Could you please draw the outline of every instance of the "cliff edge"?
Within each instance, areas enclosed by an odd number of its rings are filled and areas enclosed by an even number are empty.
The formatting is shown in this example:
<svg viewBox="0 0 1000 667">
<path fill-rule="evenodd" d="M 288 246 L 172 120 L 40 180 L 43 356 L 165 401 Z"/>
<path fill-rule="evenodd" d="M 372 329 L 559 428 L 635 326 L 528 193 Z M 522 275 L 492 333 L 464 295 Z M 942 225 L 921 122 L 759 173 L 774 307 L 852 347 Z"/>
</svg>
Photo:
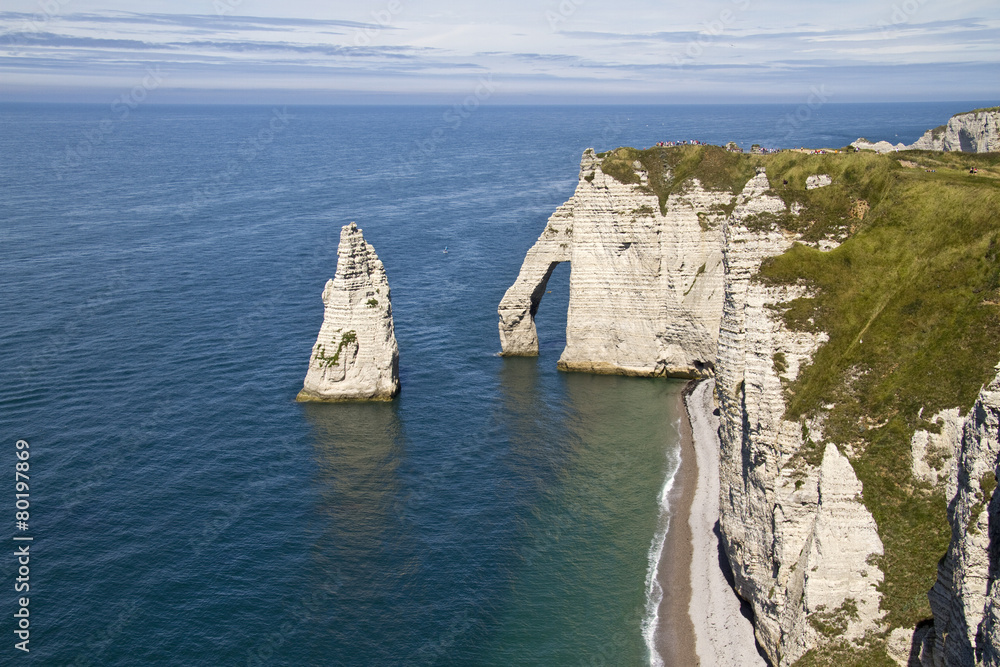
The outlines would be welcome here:
<svg viewBox="0 0 1000 667">
<path fill-rule="evenodd" d="M 338 261 L 334 279 L 328 281 L 323 291 L 324 319 L 311 355 L 303 388 L 296 397 L 298 401 L 334 402 L 348 400 L 389 400 L 399 392 L 398 349 L 394 333 L 389 285 L 383 265 L 372 246 L 366 242 L 360 229 L 353 222 L 342 228 L 338 250 Z"/>
</svg>

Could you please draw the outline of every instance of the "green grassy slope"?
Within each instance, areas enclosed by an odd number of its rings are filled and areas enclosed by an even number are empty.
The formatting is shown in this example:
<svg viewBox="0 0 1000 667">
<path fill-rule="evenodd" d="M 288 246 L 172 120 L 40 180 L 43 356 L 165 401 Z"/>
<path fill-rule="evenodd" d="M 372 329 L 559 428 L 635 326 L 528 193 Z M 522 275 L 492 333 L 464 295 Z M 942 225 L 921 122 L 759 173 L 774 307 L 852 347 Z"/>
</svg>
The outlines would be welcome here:
<svg viewBox="0 0 1000 667">
<path fill-rule="evenodd" d="M 883 601 L 891 626 L 911 626 L 929 614 L 926 597 L 949 539 L 943 496 L 915 483 L 910 472 L 909 441 L 916 427 L 932 427 L 923 419 L 948 406 L 968 410 L 1000 359 L 1000 215 L 1000 179 L 996 173 L 1000 157 L 908 152 L 903 158 L 927 166 L 906 169 L 890 156 L 781 154 L 767 165 L 772 182 L 802 173 L 830 173 L 836 181 L 827 194 L 837 209 L 864 199 L 871 207 L 844 244 L 827 254 L 799 244 L 761 269 L 761 279 L 776 282 L 806 281 L 817 288 L 817 297 L 802 300 L 786 313 L 786 323 L 795 328 L 810 326 L 810 319 L 831 337 L 788 391 L 787 419 L 796 419 L 819 412 L 824 404 L 835 404 L 826 423 L 826 435 L 838 444 L 851 444 L 856 452 L 852 462 L 865 488 L 865 502 L 875 518 L 885 547 Z M 982 165 L 979 175 L 968 174 L 967 164 Z"/>
<path fill-rule="evenodd" d="M 597 155 L 603 158 L 602 171 L 623 183 L 639 184 L 640 180 L 636 174 L 633 165 L 637 160 L 648 173 L 648 191 L 659 198 L 661 212 L 665 212 L 666 201 L 671 194 L 681 191 L 690 184 L 692 178 L 698 178 L 706 189 L 738 193 L 755 172 L 755 161 L 743 155 L 731 153 L 718 146 L 685 146 L 674 147 L 657 147 L 641 150 L 626 147 Z"/>
<path fill-rule="evenodd" d="M 855 453 L 851 460 L 864 486 L 864 501 L 876 520 L 885 549 L 883 603 L 889 627 L 911 627 L 931 614 L 926 595 L 936 576 L 936 566 L 950 539 L 944 494 L 914 480 L 910 471 L 909 443 L 915 428 L 935 428 L 924 419 L 949 406 L 970 409 L 981 386 L 991 379 L 1000 356 L 1000 215 L 1000 156 L 909 152 L 892 156 L 858 155 L 809 156 L 784 153 L 767 165 L 772 179 L 799 173 L 831 173 L 836 182 L 828 194 L 837 209 L 862 199 L 871 207 L 843 245 L 827 254 L 799 245 L 764 266 L 760 279 L 785 283 L 805 280 L 817 288 L 817 297 L 799 302 L 785 314 L 788 325 L 801 328 L 812 322 L 831 337 L 788 391 L 787 419 L 797 419 L 820 411 L 823 405 L 833 403 L 825 434 L 839 445 L 851 444 Z M 814 653 L 804 664 L 877 664 L 878 647 L 866 656 L 858 652 L 846 663 L 839 656 Z M 919 167 L 902 167 L 897 157 Z M 978 175 L 968 173 L 971 165 L 979 167 Z"/>
</svg>

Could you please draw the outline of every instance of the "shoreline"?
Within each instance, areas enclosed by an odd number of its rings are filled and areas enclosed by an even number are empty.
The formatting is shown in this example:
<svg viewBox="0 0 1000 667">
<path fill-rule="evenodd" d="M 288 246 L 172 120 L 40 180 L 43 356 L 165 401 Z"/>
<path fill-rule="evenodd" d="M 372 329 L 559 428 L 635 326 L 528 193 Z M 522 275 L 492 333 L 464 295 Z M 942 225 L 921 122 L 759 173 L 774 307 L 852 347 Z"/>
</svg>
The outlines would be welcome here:
<svg viewBox="0 0 1000 667">
<path fill-rule="evenodd" d="M 714 413 L 714 379 L 690 384 L 685 388 L 682 439 L 682 485 L 694 486 L 691 499 L 686 505 L 678 505 L 677 517 L 683 517 L 686 506 L 687 521 L 677 521 L 687 529 L 683 535 L 680 531 L 671 535 L 671 542 L 683 542 L 675 547 L 674 554 L 683 549 L 686 553 L 687 568 L 676 572 L 674 579 L 686 578 L 687 596 L 684 612 L 689 625 L 693 627 L 695 647 L 694 662 L 666 662 L 667 653 L 662 653 L 665 665 L 737 665 L 768 667 L 757 646 L 749 606 L 742 602 L 733 590 L 727 561 L 722 554 L 716 529 L 719 518 L 719 418 Z M 663 622 L 668 616 L 662 614 L 657 636 L 657 646 L 669 641 L 668 629 Z M 665 548 L 660 573 L 671 568 Z M 679 610 L 676 601 L 670 613 L 677 615 Z"/>
<path fill-rule="evenodd" d="M 657 610 L 657 623 L 654 629 L 653 644 L 656 652 L 651 661 L 654 667 L 670 667 L 700 664 L 696 648 L 696 633 L 688 609 L 692 594 L 692 581 L 688 574 L 692 564 L 692 549 L 691 526 L 684 518 L 692 512 L 698 475 L 691 427 L 686 408 L 686 397 L 694 385 L 693 381 L 687 384 L 678 401 L 680 446 L 680 464 L 673 476 L 668 496 L 670 519 L 657 567 L 657 581 L 662 593 Z"/>
</svg>

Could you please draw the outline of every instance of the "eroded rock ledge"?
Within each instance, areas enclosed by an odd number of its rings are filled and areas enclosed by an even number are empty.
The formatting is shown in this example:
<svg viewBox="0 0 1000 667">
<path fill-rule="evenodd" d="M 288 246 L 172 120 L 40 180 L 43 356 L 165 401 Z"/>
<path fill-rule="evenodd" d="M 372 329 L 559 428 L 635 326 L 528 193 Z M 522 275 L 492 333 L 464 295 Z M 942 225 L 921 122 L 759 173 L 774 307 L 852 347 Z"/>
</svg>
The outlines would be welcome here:
<svg viewBox="0 0 1000 667">
<path fill-rule="evenodd" d="M 877 628 L 881 616 L 878 586 L 884 576 L 874 561 L 884 552 L 874 519 L 861 500 L 863 490 L 851 464 L 835 445 L 825 442 L 820 422 L 805 428 L 799 422 L 787 421 L 781 381 L 792 381 L 827 337 L 824 332 L 788 331 L 775 307 L 805 295 L 805 287 L 771 286 L 752 280 L 766 258 L 782 254 L 797 238 L 776 228 L 760 229 L 753 222 L 763 216 L 787 213 L 783 200 L 771 194 L 767 176 L 761 172 L 746 185 L 724 227 L 725 293 L 717 364 L 716 395 L 721 409 L 720 517 L 722 542 L 734 572 L 736 591 L 754 607 L 757 640 L 775 665 L 789 665 L 824 640 L 824 633 L 835 624 L 839 635 L 854 640 Z M 822 452 L 819 456 L 803 457 L 805 450 Z"/>
<path fill-rule="evenodd" d="M 720 408 L 721 540 L 735 575 L 736 592 L 753 606 L 757 639 L 774 665 L 789 665 L 825 640 L 823 618 L 849 640 L 880 629 L 880 584 L 884 575 L 875 563 L 883 550 L 874 519 L 862 501 L 863 488 L 848 458 L 824 439 L 820 422 L 805 430 L 800 422 L 785 421 L 782 382 L 792 382 L 828 337 L 821 331 L 789 331 L 779 315 L 785 304 L 807 295 L 805 286 L 768 286 L 753 279 L 765 259 L 781 254 L 802 237 L 773 222 L 799 217 L 801 209 L 776 196 L 763 170 L 752 176 L 739 193 L 706 190 L 697 179 L 667 198 L 662 211 L 640 163 L 633 164 L 637 178 L 626 184 L 602 171 L 602 160 L 589 149 L 582 158 L 579 184 L 573 197 L 553 214 L 500 305 L 500 331 L 504 354 L 535 355 L 539 347 L 533 320 L 550 273 L 559 262 L 572 262 L 566 347 L 559 361 L 560 369 L 697 378 L 716 375 L 716 394 Z M 806 187 L 829 186 L 829 175 L 811 176 Z M 806 458 L 800 452 L 807 447 L 820 455 Z"/>
<path fill-rule="evenodd" d="M 399 392 L 398 349 L 394 333 L 389 284 L 382 264 L 371 245 L 366 242 L 360 229 L 353 222 L 342 228 L 338 251 L 338 261 L 335 277 L 327 282 L 323 291 L 324 319 L 311 355 L 303 389 L 298 394 L 297 401 L 389 400 Z"/>
</svg>

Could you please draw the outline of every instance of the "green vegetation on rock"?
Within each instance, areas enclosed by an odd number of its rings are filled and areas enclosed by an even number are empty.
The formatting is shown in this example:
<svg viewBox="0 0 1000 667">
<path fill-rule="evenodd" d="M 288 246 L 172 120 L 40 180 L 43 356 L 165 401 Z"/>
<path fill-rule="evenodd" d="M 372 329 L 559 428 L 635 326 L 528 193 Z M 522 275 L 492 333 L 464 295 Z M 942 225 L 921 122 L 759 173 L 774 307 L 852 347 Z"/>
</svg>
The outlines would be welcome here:
<svg viewBox="0 0 1000 667">
<path fill-rule="evenodd" d="M 693 178 L 697 178 L 705 189 L 737 194 L 755 173 L 756 156 L 728 152 L 724 148 L 716 146 L 686 145 L 671 147 L 654 147 L 643 150 L 625 147 L 597 155 L 603 158 L 600 170 L 624 184 L 639 184 L 641 180 L 633 165 L 638 161 L 648 175 L 646 190 L 658 197 L 661 213 L 665 213 L 666 201 L 671 194 L 681 191 L 688 186 Z"/>
<path fill-rule="evenodd" d="M 827 612 L 822 604 L 816 610 L 808 616 L 808 621 L 818 632 L 826 637 L 831 638 L 842 636 L 847 630 L 850 621 L 858 618 L 858 611 L 856 601 L 852 598 L 847 598 L 839 608 Z"/>
<path fill-rule="evenodd" d="M 885 649 L 888 636 L 881 634 L 870 633 L 857 643 L 835 638 L 830 644 L 810 650 L 795 663 L 795 667 L 897 667 L 897 663 L 888 656 Z"/>
<path fill-rule="evenodd" d="M 931 615 L 926 594 L 935 581 L 937 561 L 946 550 L 950 536 L 944 494 L 912 478 L 909 445 L 914 430 L 928 423 L 917 416 L 953 407 L 969 410 L 981 386 L 993 377 L 1000 346 L 1000 155 L 910 151 L 889 156 L 868 153 L 812 155 L 784 151 L 765 162 L 773 188 L 787 202 L 803 206 L 799 230 L 809 240 L 831 235 L 845 242 L 828 253 L 797 243 L 788 252 L 765 263 L 758 279 L 777 284 L 808 284 L 816 294 L 785 305 L 784 319 L 789 328 L 825 330 L 830 336 L 795 382 L 786 387 L 787 419 L 803 419 L 829 411 L 824 426 L 825 437 L 844 448 L 864 486 L 864 502 L 874 516 L 884 547 L 882 601 L 889 627 L 910 627 Z M 804 178 L 821 172 L 832 176 L 832 186 L 805 191 Z M 815 655 L 800 664 L 822 664 Z M 979 168 L 977 176 L 968 173 L 971 165 Z M 919 166 L 906 169 L 900 159 Z"/>
<path fill-rule="evenodd" d="M 953 117 L 962 115 L 978 113 L 985 112 L 996 112 L 1000 111 L 1000 106 L 996 106 L 992 107 L 972 109 L 974 110 L 966 112 L 962 112 L 953 115 Z"/>
<path fill-rule="evenodd" d="M 356 342 L 357 338 L 355 331 L 351 330 L 343 334 L 334 354 L 330 356 L 326 356 L 326 352 L 325 345 L 319 344 L 315 357 L 319 362 L 319 366 L 332 367 L 337 365 L 339 361 L 341 353 L 345 346 L 351 343 Z"/>
<path fill-rule="evenodd" d="M 621 148 L 602 154 L 602 171 L 623 183 L 638 185 L 658 197 L 662 212 L 670 195 L 681 192 L 697 177 L 705 189 L 738 193 L 759 167 L 765 168 L 773 191 L 796 214 L 767 215 L 748 221 L 751 228 L 780 229 L 799 234 L 802 242 L 830 241 L 841 244 L 827 253 L 798 242 L 781 256 L 766 261 L 757 279 L 767 283 L 807 285 L 811 295 L 777 306 L 786 325 L 793 330 L 826 332 L 830 337 L 793 382 L 785 383 L 787 419 L 802 421 L 806 444 L 788 465 L 820 464 L 824 446 L 809 439 L 805 420 L 825 414 L 824 437 L 846 452 L 864 488 L 863 501 L 875 519 L 885 552 L 876 562 L 886 575 L 881 588 L 887 633 L 868 635 L 860 646 L 837 640 L 804 655 L 799 665 L 892 665 L 884 651 L 889 629 L 910 628 L 931 615 L 926 594 L 935 581 L 937 562 L 946 551 L 950 536 L 944 492 L 912 477 L 910 441 L 916 427 L 939 432 L 941 427 L 917 416 L 955 407 L 969 410 L 981 386 L 993 378 L 1000 347 L 1000 154 L 912 151 L 880 155 L 868 151 L 818 154 L 790 151 L 765 156 L 731 153 L 718 146 L 686 146 L 643 149 Z M 831 176 L 832 185 L 808 190 L 805 179 L 818 173 Z M 983 507 L 997 484 L 980 480 Z M 772 358 L 780 374 L 788 362 L 780 352 Z M 834 629 L 834 620 L 820 616 L 810 621 Z M 641 185 L 637 165 L 648 174 L 647 184 Z"/>
<path fill-rule="evenodd" d="M 696 177 L 706 189 L 738 193 L 759 167 L 765 168 L 774 193 L 799 215 L 758 216 L 749 226 L 798 233 L 803 242 L 832 241 L 841 244 L 827 253 L 798 242 L 782 255 L 766 261 L 757 279 L 770 284 L 808 285 L 811 295 L 775 307 L 792 330 L 826 332 L 830 337 L 793 382 L 785 382 L 786 419 L 802 421 L 806 444 L 788 465 L 820 464 L 824 446 L 811 440 L 805 421 L 825 414 L 824 437 L 847 454 L 864 488 L 863 501 L 875 519 L 885 554 L 875 560 L 886 576 L 880 588 L 886 631 L 853 644 L 836 638 L 847 610 L 810 616 L 811 625 L 832 640 L 804 655 L 797 665 L 892 665 L 884 650 L 891 628 L 911 628 L 931 615 L 927 597 L 950 539 L 944 492 L 912 477 L 910 442 L 916 428 L 939 432 L 941 427 L 920 417 L 948 408 L 970 409 L 981 386 L 993 379 L 1000 347 L 1000 154 L 911 151 L 880 155 L 869 152 L 812 154 L 789 150 L 773 155 L 738 154 L 711 145 L 642 149 L 620 148 L 602 155 L 602 171 L 623 183 L 637 184 L 658 197 L 662 212 L 670 195 L 683 191 Z M 972 514 L 981 514 L 997 484 L 991 472 L 978 481 L 982 493 Z M 808 191 L 806 178 L 828 173 L 833 184 Z M 786 369 L 787 359 L 779 352 L 772 359 L 779 374 Z M 932 452 L 934 468 L 943 470 L 946 453 Z M 649 177 L 645 186 L 636 172 L 637 161 Z"/>
</svg>

